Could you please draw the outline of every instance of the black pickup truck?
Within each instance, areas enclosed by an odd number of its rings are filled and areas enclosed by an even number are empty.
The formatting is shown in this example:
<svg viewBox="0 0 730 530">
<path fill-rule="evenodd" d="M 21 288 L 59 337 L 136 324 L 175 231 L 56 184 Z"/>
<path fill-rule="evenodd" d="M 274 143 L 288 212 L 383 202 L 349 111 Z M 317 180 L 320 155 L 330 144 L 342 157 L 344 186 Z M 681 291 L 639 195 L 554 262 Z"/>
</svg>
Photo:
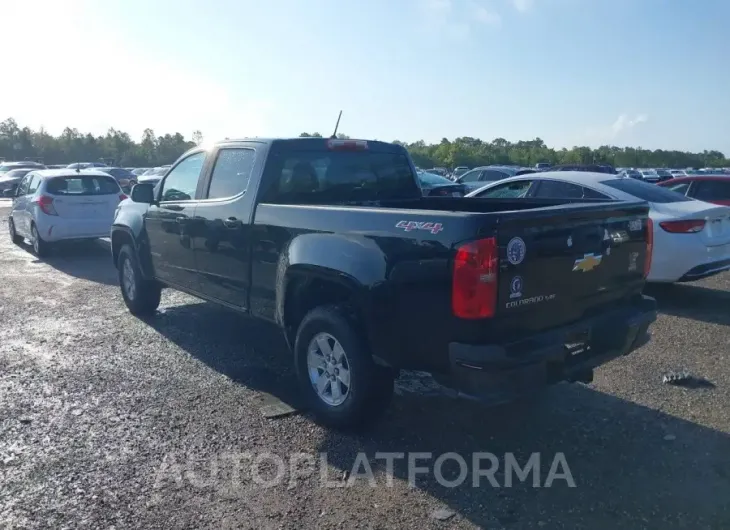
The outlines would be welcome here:
<svg viewBox="0 0 730 530">
<path fill-rule="evenodd" d="M 527 199 L 470 199 L 422 196 L 413 162 L 401 146 L 375 141 L 306 138 L 274 140 L 252 139 L 221 142 L 208 149 L 194 148 L 183 155 L 156 186 L 138 184 L 117 210 L 111 233 L 112 251 L 125 303 L 134 315 L 152 315 L 158 306 L 162 287 L 177 289 L 248 315 L 278 324 L 291 348 L 298 378 L 317 418 L 335 427 L 362 424 L 387 407 L 399 369 L 430 371 L 438 381 L 467 395 L 488 401 L 508 401 L 558 381 L 591 381 L 594 367 L 634 350 L 649 340 L 648 327 L 656 318 L 656 301 L 641 294 L 651 259 L 651 224 L 646 203 Z"/>
</svg>

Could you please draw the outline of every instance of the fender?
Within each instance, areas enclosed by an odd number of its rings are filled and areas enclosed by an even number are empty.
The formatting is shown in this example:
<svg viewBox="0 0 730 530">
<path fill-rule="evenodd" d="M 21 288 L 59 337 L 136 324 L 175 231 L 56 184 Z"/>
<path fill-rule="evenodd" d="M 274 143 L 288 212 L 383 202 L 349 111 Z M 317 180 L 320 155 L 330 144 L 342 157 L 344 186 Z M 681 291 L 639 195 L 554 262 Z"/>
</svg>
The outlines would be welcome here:
<svg viewBox="0 0 730 530">
<path fill-rule="evenodd" d="M 153 279 L 152 265 L 146 235 L 144 228 L 144 215 L 147 210 L 148 205 L 140 203 L 133 203 L 136 207 L 131 207 L 127 205 L 122 209 L 118 209 L 111 229 L 112 243 L 112 252 L 114 257 L 119 249 L 114 249 L 113 238 L 114 232 L 121 231 L 126 233 L 132 239 L 134 249 L 136 253 L 142 274 L 145 279 Z"/>
<path fill-rule="evenodd" d="M 291 281 L 302 276 L 317 277 L 338 283 L 351 290 L 360 302 L 366 303 L 368 291 L 386 279 L 386 260 L 382 251 L 372 239 L 352 234 L 333 234 L 311 233 L 294 237 L 280 256 L 277 268 L 276 289 L 276 319 L 278 323 L 283 324 L 286 291 Z"/>
</svg>

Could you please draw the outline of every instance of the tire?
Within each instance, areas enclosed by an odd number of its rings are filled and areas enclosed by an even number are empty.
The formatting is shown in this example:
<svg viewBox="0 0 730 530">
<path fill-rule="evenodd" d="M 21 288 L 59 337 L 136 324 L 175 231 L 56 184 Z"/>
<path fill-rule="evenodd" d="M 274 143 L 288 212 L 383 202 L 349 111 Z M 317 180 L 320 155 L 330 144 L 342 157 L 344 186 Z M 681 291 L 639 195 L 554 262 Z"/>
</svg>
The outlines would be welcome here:
<svg viewBox="0 0 730 530">
<path fill-rule="evenodd" d="M 390 371 L 378 366 L 374 363 L 366 343 L 346 316 L 348 312 L 337 306 L 324 306 L 313 309 L 304 317 L 297 331 L 294 349 L 297 378 L 309 405 L 317 420 L 329 426 L 342 429 L 351 429 L 365 427 L 383 413 L 389 405 L 393 394 L 394 376 Z M 326 362 L 326 349 L 319 346 L 324 339 L 331 353 L 339 351 L 335 345 L 340 344 L 343 354 L 337 368 Z M 310 348 L 315 351 L 314 355 L 318 360 L 321 356 L 325 361 L 311 376 L 308 360 Z M 329 397 L 323 397 L 315 387 L 313 378 L 320 382 L 324 381 L 324 394 L 329 393 Z M 336 403 L 334 385 L 339 388 L 338 395 L 343 401 Z M 342 380 L 345 369 L 349 375 L 347 386 Z"/>
<path fill-rule="evenodd" d="M 125 304 L 131 313 L 136 316 L 149 316 L 154 314 L 160 303 L 161 295 L 161 285 L 155 281 L 144 279 L 141 272 L 135 252 L 130 245 L 124 245 L 120 250 L 118 257 L 117 265 L 120 287 Z"/>
<path fill-rule="evenodd" d="M 9 235 L 12 243 L 16 245 L 20 245 L 23 241 L 23 237 L 17 234 L 12 217 L 8 217 L 8 223 Z"/>
<path fill-rule="evenodd" d="M 50 244 L 42 239 L 39 234 L 35 223 L 31 223 L 31 241 L 33 248 L 34 252 L 38 258 L 42 258 L 48 256 L 50 252 Z"/>
</svg>

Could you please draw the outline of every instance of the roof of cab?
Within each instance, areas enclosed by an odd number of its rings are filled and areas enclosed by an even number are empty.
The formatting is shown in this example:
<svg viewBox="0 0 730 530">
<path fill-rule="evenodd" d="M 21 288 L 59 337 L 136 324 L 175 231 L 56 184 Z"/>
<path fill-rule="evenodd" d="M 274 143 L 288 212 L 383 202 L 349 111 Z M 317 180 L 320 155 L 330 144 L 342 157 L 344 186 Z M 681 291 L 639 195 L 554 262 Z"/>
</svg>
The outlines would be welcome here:
<svg viewBox="0 0 730 530">
<path fill-rule="evenodd" d="M 397 144 L 375 140 L 363 139 L 358 138 L 336 139 L 325 137 L 301 137 L 279 138 L 261 138 L 256 137 L 252 138 L 234 138 L 217 141 L 213 145 L 222 145 L 226 144 L 247 142 L 267 144 L 304 144 L 323 145 L 332 140 L 358 142 L 364 141 L 368 143 L 384 147 L 393 147 L 404 148 Z"/>
</svg>

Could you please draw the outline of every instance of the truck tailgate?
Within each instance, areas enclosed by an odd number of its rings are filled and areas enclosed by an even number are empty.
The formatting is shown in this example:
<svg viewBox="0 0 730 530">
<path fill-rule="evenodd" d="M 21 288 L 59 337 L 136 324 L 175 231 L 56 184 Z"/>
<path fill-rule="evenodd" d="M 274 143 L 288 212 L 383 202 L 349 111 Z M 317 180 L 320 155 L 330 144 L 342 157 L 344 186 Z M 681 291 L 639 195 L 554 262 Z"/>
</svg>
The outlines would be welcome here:
<svg viewBox="0 0 730 530">
<path fill-rule="evenodd" d="M 507 317 L 511 320 L 519 319 L 522 328 L 535 331 L 568 323 L 596 312 L 632 292 L 643 282 L 644 267 L 647 259 L 648 207 L 645 203 L 628 203 L 614 202 L 610 203 L 554 207 L 501 213 L 496 234 L 499 251 L 499 260 L 496 317 Z"/>
</svg>

